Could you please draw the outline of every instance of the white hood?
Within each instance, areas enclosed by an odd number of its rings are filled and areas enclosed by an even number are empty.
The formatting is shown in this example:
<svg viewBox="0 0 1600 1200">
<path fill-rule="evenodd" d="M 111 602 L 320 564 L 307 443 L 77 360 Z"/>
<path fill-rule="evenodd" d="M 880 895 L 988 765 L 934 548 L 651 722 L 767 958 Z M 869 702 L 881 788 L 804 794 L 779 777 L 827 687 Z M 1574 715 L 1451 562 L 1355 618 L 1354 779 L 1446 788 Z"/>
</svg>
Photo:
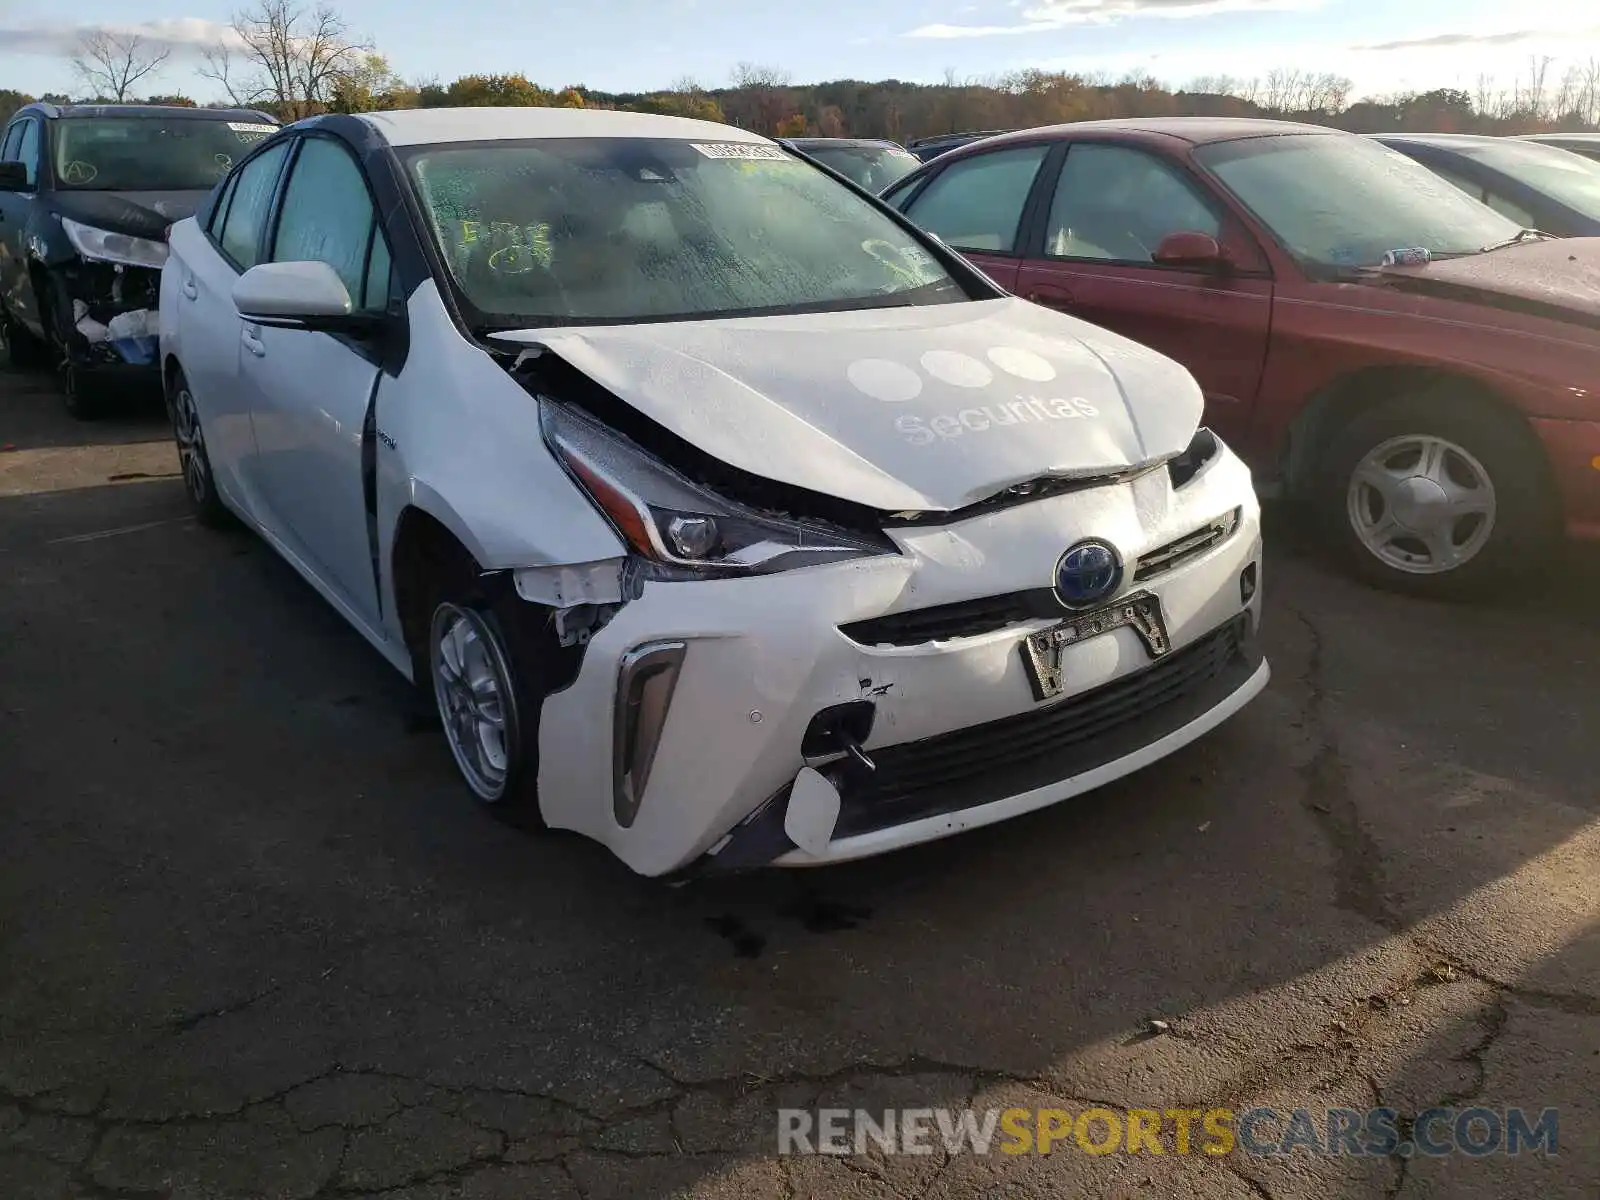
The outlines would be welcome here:
<svg viewBox="0 0 1600 1200">
<path fill-rule="evenodd" d="M 1183 366 L 1130 340 L 1016 298 L 963 303 L 804 315 L 527 330 L 496 335 L 500 340 L 553 353 L 662 426 L 731 466 L 764 477 L 889 511 L 954 510 L 1042 476 L 1074 477 L 1111 473 L 1183 451 L 1198 426 L 1204 404 L 1197 384 Z"/>
</svg>

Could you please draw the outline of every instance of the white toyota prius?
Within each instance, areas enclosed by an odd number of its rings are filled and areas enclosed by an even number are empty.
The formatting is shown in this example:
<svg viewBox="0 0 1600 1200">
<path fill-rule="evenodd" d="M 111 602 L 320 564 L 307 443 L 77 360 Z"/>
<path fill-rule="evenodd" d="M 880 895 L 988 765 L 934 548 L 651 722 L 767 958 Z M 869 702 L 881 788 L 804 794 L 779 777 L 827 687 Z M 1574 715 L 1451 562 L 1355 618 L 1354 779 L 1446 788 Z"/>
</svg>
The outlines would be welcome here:
<svg viewBox="0 0 1600 1200">
<path fill-rule="evenodd" d="M 159 306 L 166 391 L 189 496 L 202 522 L 240 518 L 286 559 L 397 669 L 433 695 L 458 771 L 479 802 L 525 826 L 572 829 L 602 842 L 635 871 L 652 876 L 854 859 L 982 826 L 1074 796 L 1146 766 L 1216 727 L 1263 689 L 1269 673 L 1257 643 L 1262 577 L 1259 511 L 1248 469 L 1201 424 L 1202 394 L 1182 366 L 1136 343 L 1008 295 L 949 249 L 834 173 L 759 136 L 713 123 L 601 111 L 459 108 L 316 118 L 287 127 L 254 147 L 196 216 L 171 228 Z"/>
</svg>

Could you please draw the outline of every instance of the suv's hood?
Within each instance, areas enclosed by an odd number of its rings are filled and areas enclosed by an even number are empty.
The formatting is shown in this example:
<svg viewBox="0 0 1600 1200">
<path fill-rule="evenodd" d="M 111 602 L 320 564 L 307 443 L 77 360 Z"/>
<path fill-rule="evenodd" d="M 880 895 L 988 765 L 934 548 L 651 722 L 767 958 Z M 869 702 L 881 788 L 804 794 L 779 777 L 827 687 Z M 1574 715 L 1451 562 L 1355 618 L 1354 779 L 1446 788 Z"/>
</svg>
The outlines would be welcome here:
<svg viewBox="0 0 1600 1200">
<path fill-rule="evenodd" d="M 505 341 L 554 353 L 659 424 L 730 465 L 754 474 L 889 511 L 953 510 L 1043 476 L 1090 476 L 1117 472 L 1183 451 L 1197 428 L 1204 403 L 1196 382 L 1179 364 L 1127 339 L 1014 298 L 953 304 L 774 317 L 527 330 L 496 335 Z"/>
<path fill-rule="evenodd" d="M 54 207 L 59 214 L 82 224 L 120 234 L 155 240 L 163 240 L 167 226 L 193 215 L 210 190 L 152 191 L 80 191 L 64 190 L 54 193 Z"/>
<path fill-rule="evenodd" d="M 1567 238 L 1521 244 L 1488 253 L 1438 261 L 1415 267 L 1383 269 L 1378 278 L 1405 290 L 1595 325 L 1600 322 L 1600 238 Z"/>
</svg>

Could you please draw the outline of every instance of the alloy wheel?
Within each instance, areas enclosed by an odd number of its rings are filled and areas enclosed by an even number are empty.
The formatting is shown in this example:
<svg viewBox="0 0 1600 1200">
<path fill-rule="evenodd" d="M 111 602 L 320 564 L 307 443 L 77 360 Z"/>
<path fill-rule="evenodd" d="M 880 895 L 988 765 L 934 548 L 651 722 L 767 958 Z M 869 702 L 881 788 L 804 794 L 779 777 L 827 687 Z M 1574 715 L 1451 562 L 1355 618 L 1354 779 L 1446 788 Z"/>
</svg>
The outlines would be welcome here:
<svg viewBox="0 0 1600 1200">
<path fill-rule="evenodd" d="M 192 394 L 186 384 L 181 384 L 173 398 L 173 427 L 184 481 L 191 498 L 197 504 L 205 504 L 211 486 L 209 463 L 205 448 L 202 428 Z"/>
<path fill-rule="evenodd" d="M 1482 463 L 1462 446 L 1436 435 L 1410 434 L 1386 440 L 1367 453 L 1352 472 L 1347 489 L 1347 517 L 1361 544 L 1384 565 L 1410 575 L 1436 575 L 1459 569 L 1480 553 L 1492 536 L 1497 508 L 1494 484 Z"/>
<path fill-rule="evenodd" d="M 498 640 L 479 611 L 446 602 L 435 611 L 430 630 L 430 663 L 436 701 L 451 751 L 468 784 L 481 801 L 492 804 L 504 799 L 517 732 L 515 701 L 510 668 Z"/>
</svg>

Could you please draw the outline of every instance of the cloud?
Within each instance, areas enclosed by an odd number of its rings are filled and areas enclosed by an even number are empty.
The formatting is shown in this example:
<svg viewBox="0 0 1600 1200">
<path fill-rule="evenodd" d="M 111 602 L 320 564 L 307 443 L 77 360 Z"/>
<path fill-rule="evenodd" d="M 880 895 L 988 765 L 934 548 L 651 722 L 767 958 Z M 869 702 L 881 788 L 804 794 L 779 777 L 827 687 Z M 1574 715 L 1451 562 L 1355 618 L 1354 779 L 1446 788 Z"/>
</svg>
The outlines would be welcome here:
<svg viewBox="0 0 1600 1200">
<path fill-rule="evenodd" d="M 963 39 L 1045 32 L 1083 24 L 1108 23 L 1131 18 L 1195 18 L 1233 12 L 1254 12 L 1277 11 L 1316 7 L 1321 0 L 1040 0 L 1021 11 L 1022 22 L 1008 25 L 971 25 L 929 24 L 910 31 L 904 36 L 927 39 Z"/>
<path fill-rule="evenodd" d="M 146 47 L 155 50 L 167 49 L 176 57 L 198 53 L 205 48 L 236 41 L 236 36 L 229 26 L 197 18 L 175 18 L 135 23 L 106 23 L 75 25 L 61 23 L 0 26 L 0 46 L 6 53 L 61 58 L 75 54 L 84 35 L 97 33 L 118 37 L 138 36 Z"/>
<path fill-rule="evenodd" d="M 1577 30 L 1534 29 L 1479 33 L 1455 32 L 1416 38 L 1353 46 L 1353 50 L 1382 52 L 1404 50 L 1450 48 L 1468 46 L 1498 46 L 1533 40 L 1559 38 L 1569 41 L 1575 36 L 1582 38 L 1600 34 L 1600 25 Z"/>
</svg>

